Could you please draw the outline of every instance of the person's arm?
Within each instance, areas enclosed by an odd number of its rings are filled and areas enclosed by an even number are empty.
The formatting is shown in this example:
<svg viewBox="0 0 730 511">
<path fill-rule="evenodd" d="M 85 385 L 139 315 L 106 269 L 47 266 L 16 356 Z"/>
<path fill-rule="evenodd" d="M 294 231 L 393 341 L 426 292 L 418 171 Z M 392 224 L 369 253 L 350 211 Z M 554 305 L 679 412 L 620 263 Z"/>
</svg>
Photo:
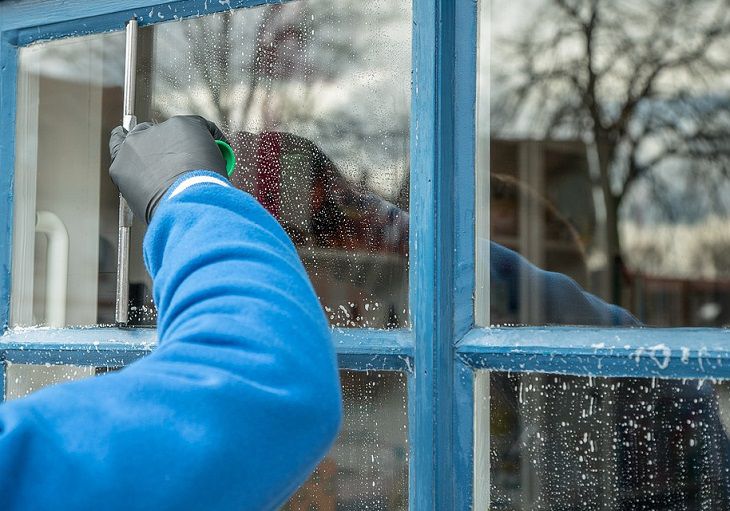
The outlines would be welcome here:
<svg viewBox="0 0 730 511">
<path fill-rule="evenodd" d="M 277 508 L 303 482 L 332 443 L 340 424 L 341 408 L 337 370 L 327 322 L 293 246 L 277 223 L 252 197 L 232 187 L 214 172 L 181 175 L 157 206 L 145 240 L 145 259 L 153 279 L 158 315 L 159 347 L 149 356 L 117 372 L 87 380 L 50 387 L 28 397 L 0 406 L 0 506 L 1 510 L 164 509 L 256 510 Z"/>
<path fill-rule="evenodd" d="M 531 292 L 537 294 L 542 319 L 538 320 L 538 324 L 556 325 L 627 326 L 640 326 L 639 322 L 626 310 L 616 305 L 610 304 L 585 291 L 571 278 L 561 273 L 546 271 L 535 266 L 519 254 L 494 242 L 490 242 L 490 284 L 493 295 L 497 297 L 493 302 L 492 307 L 500 307 L 502 316 L 514 318 L 510 321 L 518 322 L 519 310 L 522 305 L 520 295 L 522 281 L 526 280 Z"/>
</svg>

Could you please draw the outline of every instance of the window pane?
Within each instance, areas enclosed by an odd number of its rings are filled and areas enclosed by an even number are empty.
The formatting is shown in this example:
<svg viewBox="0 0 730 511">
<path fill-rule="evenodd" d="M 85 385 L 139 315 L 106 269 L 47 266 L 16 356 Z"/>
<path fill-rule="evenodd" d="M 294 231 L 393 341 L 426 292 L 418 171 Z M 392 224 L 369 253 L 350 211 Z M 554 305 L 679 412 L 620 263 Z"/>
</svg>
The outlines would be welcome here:
<svg viewBox="0 0 730 511">
<path fill-rule="evenodd" d="M 488 266 L 491 274 L 490 304 L 482 298 L 477 310 L 489 309 L 491 318 L 484 324 L 582 324 L 589 325 L 724 326 L 730 323 L 730 262 L 727 224 L 730 217 L 730 162 L 727 149 L 730 139 L 730 30 L 723 0 L 628 2 L 494 0 L 481 15 L 479 153 L 480 192 L 492 200 L 479 203 L 482 230 L 492 239 L 481 255 L 480 265 Z"/>
<path fill-rule="evenodd" d="M 410 40 L 411 8 L 410 0 L 334 3 L 327 0 L 311 0 L 239 10 L 143 29 L 137 112 L 141 119 L 163 120 L 177 114 L 197 113 L 215 121 L 229 137 L 237 157 L 237 167 L 231 179 L 236 186 L 251 193 L 280 221 L 295 243 L 333 324 L 340 326 L 395 327 L 407 325 L 408 172 L 411 46 Z"/>
<path fill-rule="evenodd" d="M 309 0 L 230 11 L 141 29 L 138 54 L 136 115 L 139 121 L 162 121 L 176 114 L 201 114 L 215 121 L 227 133 L 239 161 L 231 180 L 236 186 L 253 194 L 282 224 L 293 239 L 332 323 L 337 326 L 390 328 L 407 326 L 408 190 L 410 95 L 411 9 L 409 0 L 334 3 L 324 0 Z M 106 175 L 108 160 L 106 142 L 110 129 L 120 123 L 124 50 L 123 33 L 45 43 L 21 49 L 16 182 L 16 249 L 14 263 L 13 325 L 113 323 L 117 240 L 117 191 Z M 46 244 L 51 235 L 33 236 L 36 209 L 54 214 L 48 221 L 67 230 L 69 240 L 67 300 L 48 298 L 46 273 L 59 267 Z M 135 221 L 130 259 L 130 325 L 137 326 L 155 324 L 150 282 L 140 255 L 145 226 Z M 46 313 L 46 301 L 66 305 L 64 321 L 55 321 Z"/>
<path fill-rule="evenodd" d="M 7 363 L 5 377 L 5 400 L 12 400 L 24 397 L 46 386 L 61 382 L 78 380 L 95 374 L 94 368 L 86 366 L 62 365 L 49 366 L 43 365 L 19 364 Z"/>
<path fill-rule="evenodd" d="M 121 110 L 124 46 L 124 34 L 107 34 L 40 44 L 21 49 L 19 58 L 14 205 L 13 275 L 11 305 L 11 325 L 47 325 L 57 327 L 112 322 L 114 315 L 118 194 L 106 171 L 109 165 L 107 137 L 112 127 L 118 123 Z"/>
<path fill-rule="evenodd" d="M 408 507 L 408 469 L 406 376 L 402 373 L 341 371 L 344 402 L 344 418 L 342 430 L 334 448 L 320 465 L 315 473 L 290 501 L 286 507 L 287 511 L 381 510 L 406 511 Z"/>
<path fill-rule="evenodd" d="M 491 428 L 488 447 L 483 438 L 477 440 L 477 449 L 491 451 L 491 510 L 573 509 L 579 510 L 680 509 L 725 510 L 730 506 L 730 442 L 728 438 L 730 423 L 730 388 L 727 382 L 684 380 L 594 378 L 553 375 L 492 373 L 490 385 L 491 401 Z"/>
<path fill-rule="evenodd" d="M 336 444 L 311 477 L 299 490 L 284 508 L 287 511 L 383 510 L 406 511 L 408 507 L 407 391 L 405 374 L 396 372 L 370 372 L 341 371 L 344 417 L 342 428 Z M 53 366 L 8 364 L 6 376 L 6 399 L 16 399 L 51 384 L 78 379 L 115 370 L 103 367 Z"/>
</svg>

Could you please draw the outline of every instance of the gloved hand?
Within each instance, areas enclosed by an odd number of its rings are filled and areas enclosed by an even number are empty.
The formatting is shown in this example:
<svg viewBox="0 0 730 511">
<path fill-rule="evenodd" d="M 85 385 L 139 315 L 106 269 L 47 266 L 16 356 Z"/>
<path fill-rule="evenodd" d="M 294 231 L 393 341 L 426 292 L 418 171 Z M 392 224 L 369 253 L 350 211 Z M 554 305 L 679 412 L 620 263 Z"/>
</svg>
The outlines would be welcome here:
<svg viewBox="0 0 730 511">
<path fill-rule="evenodd" d="M 160 124 L 144 123 L 139 124 L 128 133 L 121 125 L 112 130 L 109 144 L 112 161 L 109 173 L 136 217 L 149 222 L 161 198 L 180 175 L 186 172 L 196 170 L 206 170 L 215 172 L 227 179 L 226 163 L 214 140 L 226 140 L 224 135 L 215 124 L 199 116 L 175 116 Z"/>
</svg>

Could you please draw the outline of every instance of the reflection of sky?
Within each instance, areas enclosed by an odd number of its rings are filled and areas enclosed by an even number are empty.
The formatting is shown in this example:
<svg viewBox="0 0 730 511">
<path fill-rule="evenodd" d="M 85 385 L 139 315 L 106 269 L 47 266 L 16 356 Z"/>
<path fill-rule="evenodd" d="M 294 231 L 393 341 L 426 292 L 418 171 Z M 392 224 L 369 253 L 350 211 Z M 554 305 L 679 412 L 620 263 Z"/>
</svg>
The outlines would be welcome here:
<svg viewBox="0 0 730 511">
<path fill-rule="evenodd" d="M 482 72 L 494 71 L 491 78 L 491 101 L 493 109 L 501 105 L 516 86 L 525 80 L 520 71 L 524 59 L 517 50 L 516 43 L 528 36 L 533 41 L 544 41 L 546 45 L 543 52 L 538 49 L 534 60 L 542 71 L 558 69 L 570 61 L 583 58 L 585 45 L 582 35 L 571 38 L 561 37 L 562 44 L 553 47 L 551 40 L 561 30 L 574 29 L 566 14 L 558 8 L 556 0 L 491 0 L 490 19 L 481 19 L 482 25 L 489 24 L 489 41 L 482 40 L 482 47 L 489 51 L 490 57 L 481 61 Z M 616 0 L 600 3 L 601 12 L 596 31 L 594 68 L 598 70 L 607 65 L 611 56 L 616 65 L 610 72 L 599 77 L 597 93 L 601 104 L 608 110 L 611 106 L 624 101 L 628 83 L 639 72 L 645 72 L 646 68 L 639 68 L 628 58 L 645 57 L 649 43 L 654 43 L 652 37 L 657 31 L 665 37 L 656 15 L 666 6 L 667 11 L 680 9 L 669 2 L 638 3 L 631 0 Z M 724 36 L 711 47 L 709 54 L 720 69 L 713 75 L 698 75 L 696 70 L 674 69 L 664 73 L 662 79 L 658 80 L 655 92 L 661 97 L 671 97 L 681 92 L 702 97 L 708 95 L 726 95 L 730 82 L 729 64 L 727 58 L 730 48 L 730 40 Z M 658 53 L 655 60 L 676 58 L 678 52 L 697 47 L 700 33 L 723 21 L 716 17 L 726 9 L 722 0 L 705 0 L 681 13 L 692 16 L 667 28 L 672 30 L 664 52 Z M 544 136 L 546 112 L 557 107 L 570 92 L 560 91 L 553 85 L 548 94 L 532 97 L 519 113 L 498 125 L 493 118 L 491 130 L 503 137 L 526 138 Z M 618 44 L 622 43 L 624 34 L 635 44 L 628 49 L 614 54 Z M 579 66 L 575 71 L 583 77 L 583 69 Z M 576 2 L 579 7 L 587 7 L 587 2 Z"/>
<path fill-rule="evenodd" d="M 153 67 L 150 90 L 138 90 L 138 99 L 149 101 L 156 120 L 183 113 L 198 113 L 214 120 L 227 130 L 276 130 L 289 131 L 313 140 L 336 162 L 349 178 L 360 181 L 366 173 L 368 186 L 385 197 L 394 198 L 406 177 L 408 164 L 411 64 L 411 27 L 410 0 L 347 1 L 335 3 L 325 0 L 313 0 L 274 6 L 233 10 L 231 37 L 221 36 L 221 13 L 181 22 L 170 22 L 143 29 L 154 31 Z M 58 79 L 89 84 L 89 66 L 98 67 L 99 73 L 91 73 L 91 81 L 108 86 L 123 86 L 124 36 L 119 32 L 44 43 L 22 50 L 27 64 L 43 48 L 42 74 Z M 272 73 L 261 78 L 247 119 L 242 113 L 251 89 L 251 65 L 254 59 L 258 31 L 263 17 L 280 8 L 279 13 L 263 32 L 266 44 L 290 30 L 299 31 L 273 44 L 279 48 Z M 221 98 L 217 104 L 211 91 L 220 90 Z"/>
<path fill-rule="evenodd" d="M 488 20 L 482 18 L 482 26 L 489 24 L 490 33 L 483 30 L 482 50 L 488 52 L 490 58 L 482 58 L 480 68 L 483 73 L 494 72 L 490 78 L 491 98 L 479 98 L 492 104 L 491 125 L 480 124 L 481 136 L 495 135 L 502 138 L 530 139 L 546 138 L 545 121 L 549 112 L 570 98 L 575 104 L 579 101 L 571 90 L 549 87 L 547 94 L 535 94 L 512 115 L 494 116 L 506 102 L 516 85 L 524 80 L 520 67 L 522 59 L 515 51 L 515 43 L 527 34 L 534 40 L 548 41 L 559 29 L 564 29 L 566 17 L 556 8 L 554 0 L 492 0 Z M 700 119 L 710 119 L 717 108 L 706 108 L 706 104 L 719 105 L 721 99 L 727 98 L 730 84 L 730 64 L 726 63 L 730 41 L 724 37 L 709 53 L 718 62 L 719 70 L 714 76 L 695 76 L 692 72 L 672 70 L 657 85 L 658 98 L 650 103 L 645 102 L 636 117 L 638 126 L 650 117 L 687 115 L 688 110 L 673 99 L 680 93 L 689 95 L 688 103 L 700 113 Z M 624 100 L 628 82 L 637 72 L 629 63 L 627 55 L 637 55 L 655 29 L 657 21 L 646 14 L 663 6 L 662 2 L 641 4 L 619 0 L 602 4 L 603 28 L 609 19 L 639 43 L 618 55 L 619 66 L 600 79 L 598 92 L 599 100 L 609 117 L 615 118 Z M 662 165 L 660 181 L 666 196 L 666 206 L 672 211 L 647 211 L 647 200 L 651 195 L 646 183 L 637 183 L 627 200 L 627 209 L 636 212 L 641 221 L 651 223 L 665 221 L 668 217 L 688 222 L 701 220 L 712 208 L 706 199 L 691 190 L 686 180 L 688 164 L 675 159 Z M 715 22 L 714 16 L 720 3 L 713 0 L 697 3 L 705 8 L 672 33 L 671 47 L 685 51 L 697 43 L 696 32 Z M 553 69 L 578 55 L 583 56 L 582 40 L 578 38 L 562 46 L 560 52 L 548 47 L 536 54 L 536 60 L 543 70 Z M 596 69 L 600 69 L 619 42 L 618 29 L 604 29 L 599 31 Z M 667 150 L 666 141 L 648 138 L 640 147 L 639 159 L 646 161 Z M 552 133 L 556 137 L 580 138 L 580 131 L 577 127 L 569 132 Z M 676 55 L 670 49 L 664 57 L 669 58 Z M 686 129 L 688 123 L 677 122 Z M 692 207 L 685 206 L 689 201 Z"/>
<path fill-rule="evenodd" d="M 231 38 L 222 38 L 222 19 L 214 17 L 155 27 L 155 45 L 152 78 L 152 113 L 161 117 L 193 111 L 214 119 L 229 131 L 243 130 L 256 132 L 264 130 L 288 131 L 312 139 L 330 156 L 351 179 L 360 180 L 366 172 L 369 187 L 388 197 L 394 197 L 403 181 L 407 168 L 410 85 L 410 8 L 406 1 L 350 2 L 348 7 L 319 0 L 235 11 L 231 19 Z M 268 72 L 259 73 L 259 82 L 252 88 L 252 65 L 256 55 L 263 59 L 270 58 Z M 211 67 L 217 76 L 205 76 L 204 60 L 221 58 L 221 46 L 227 46 L 224 59 Z M 219 85 L 222 98 L 217 105 L 210 90 Z M 209 49 L 194 48 L 203 38 Z M 263 51 L 268 45 L 276 50 Z M 264 24 L 266 15 L 273 16 Z"/>
</svg>

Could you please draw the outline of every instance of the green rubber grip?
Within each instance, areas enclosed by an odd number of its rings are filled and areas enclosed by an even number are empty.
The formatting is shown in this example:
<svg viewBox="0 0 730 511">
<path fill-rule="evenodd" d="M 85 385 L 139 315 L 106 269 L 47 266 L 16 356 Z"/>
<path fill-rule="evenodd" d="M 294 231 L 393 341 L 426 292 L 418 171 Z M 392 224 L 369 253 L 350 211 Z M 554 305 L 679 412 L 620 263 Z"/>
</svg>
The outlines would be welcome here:
<svg viewBox="0 0 730 511">
<path fill-rule="evenodd" d="M 220 140 L 215 140 L 216 143 L 226 163 L 226 171 L 229 178 L 233 174 L 236 164 L 236 160 L 234 152 L 232 148 L 229 144 L 224 141 Z"/>
</svg>

